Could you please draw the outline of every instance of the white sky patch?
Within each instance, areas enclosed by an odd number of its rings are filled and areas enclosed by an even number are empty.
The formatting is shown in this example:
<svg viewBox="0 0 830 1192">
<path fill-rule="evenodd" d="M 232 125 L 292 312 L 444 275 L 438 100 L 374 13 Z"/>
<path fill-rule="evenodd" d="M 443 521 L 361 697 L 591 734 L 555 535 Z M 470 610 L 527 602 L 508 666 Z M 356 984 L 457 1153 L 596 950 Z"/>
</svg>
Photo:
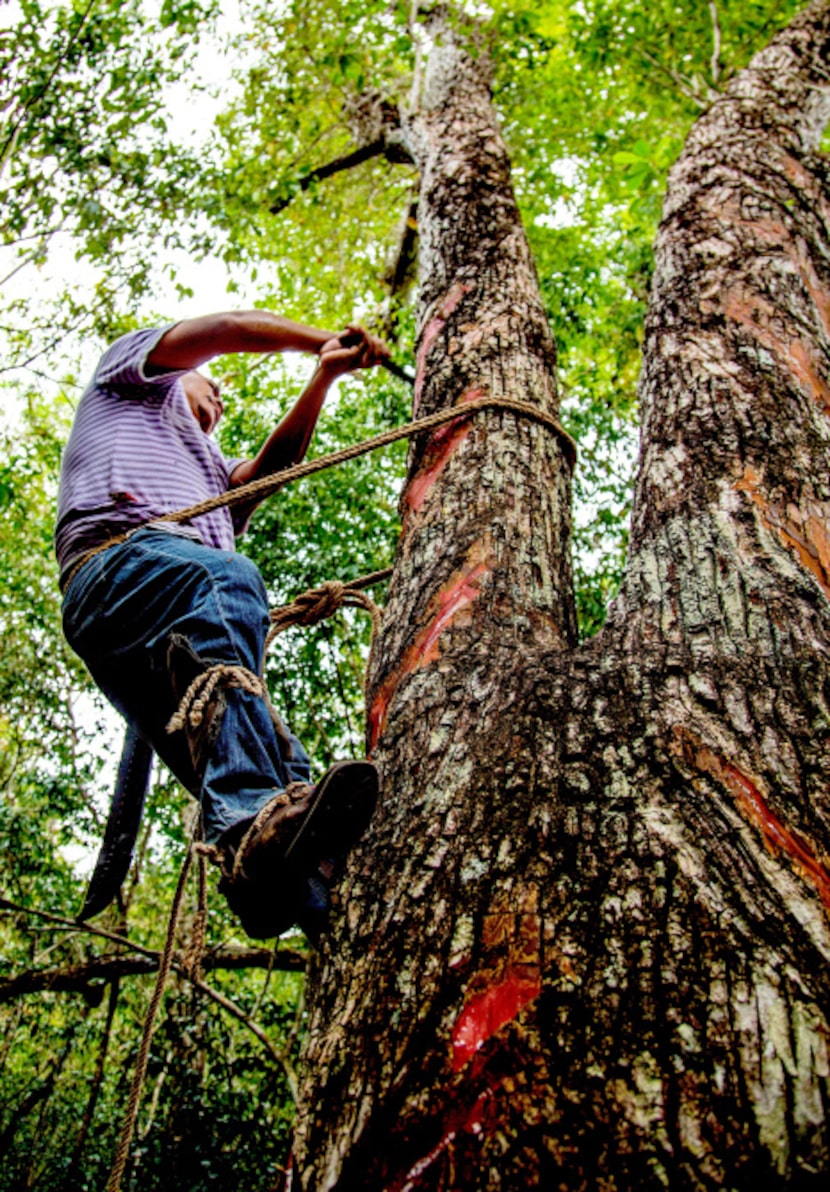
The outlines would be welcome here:
<svg viewBox="0 0 830 1192">
<path fill-rule="evenodd" d="M 579 163 L 573 159 L 563 158 L 554 162 L 551 168 L 554 190 L 563 187 L 571 194 L 560 194 L 548 200 L 549 211 L 536 215 L 533 222 L 537 226 L 553 229 L 572 227 L 579 223 L 578 216 L 580 195 L 579 191 L 580 187 L 578 171 Z"/>
<path fill-rule="evenodd" d="M 556 199 L 551 212 L 537 215 L 534 219 L 534 225 L 553 229 L 558 229 L 575 226 L 578 222 L 575 203 L 563 197 Z"/>
</svg>

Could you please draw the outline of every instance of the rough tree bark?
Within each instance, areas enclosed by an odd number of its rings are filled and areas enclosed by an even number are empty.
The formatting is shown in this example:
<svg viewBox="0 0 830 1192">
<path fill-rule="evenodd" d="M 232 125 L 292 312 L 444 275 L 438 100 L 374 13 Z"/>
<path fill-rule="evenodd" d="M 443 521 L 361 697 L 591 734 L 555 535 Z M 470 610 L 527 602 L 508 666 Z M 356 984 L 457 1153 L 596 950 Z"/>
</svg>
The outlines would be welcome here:
<svg viewBox="0 0 830 1192">
<path fill-rule="evenodd" d="M 383 804 L 342 888 L 342 914 L 312 973 L 309 1044 L 294 1160 L 295 1181 L 305 1189 L 723 1188 L 826 1186 L 830 965 L 830 719 L 830 552 L 827 469 L 830 403 L 830 262 L 828 168 L 816 145 L 830 108 L 830 4 L 821 0 L 772 41 L 698 122 L 669 181 L 645 343 L 641 459 L 626 580 L 600 636 L 576 646 L 568 558 L 568 468 L 557 440 L 544 429 L 499 412 L 456 423 L 412 448 L 399 559 L 369 681 L 370 746 L 383 774 Z M 517 396 L 555 412 L 554 355 L 488 94 L 487 59 L 434 20 L 425 89 L 405 131 L 420 171 L 421 305 L 416 403 L 424 413 L 484 392 Z"/>
</svg>

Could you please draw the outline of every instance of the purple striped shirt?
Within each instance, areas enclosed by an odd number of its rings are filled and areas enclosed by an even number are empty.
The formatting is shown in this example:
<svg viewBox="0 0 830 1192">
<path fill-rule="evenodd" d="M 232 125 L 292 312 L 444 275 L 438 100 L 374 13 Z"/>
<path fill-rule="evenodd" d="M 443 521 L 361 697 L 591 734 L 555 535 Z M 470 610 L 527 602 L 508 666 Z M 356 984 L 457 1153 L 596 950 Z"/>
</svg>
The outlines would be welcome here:
<svg viewBox="0 0 830 1192">
<path fill-rule="evenodd" d="M 117 533 L 228 490 L 230 474 L 239 460 L 226 460 L 216 444 L 202 430 L 191 410 L 179 379 L 188 369 L 147 377 L 144 370 L 148 355 L 171 325 L 141 330 L 122 336 L 102 355 L 91 381 L 81 398 L 62 460 L 56 533 L 56 552 L 62 573 L 82 554 Z M 199 516 L 187 530 L 210 546 L 233 551 L 235 534 L 245 527 L 226 507 Z"/>
</svg>

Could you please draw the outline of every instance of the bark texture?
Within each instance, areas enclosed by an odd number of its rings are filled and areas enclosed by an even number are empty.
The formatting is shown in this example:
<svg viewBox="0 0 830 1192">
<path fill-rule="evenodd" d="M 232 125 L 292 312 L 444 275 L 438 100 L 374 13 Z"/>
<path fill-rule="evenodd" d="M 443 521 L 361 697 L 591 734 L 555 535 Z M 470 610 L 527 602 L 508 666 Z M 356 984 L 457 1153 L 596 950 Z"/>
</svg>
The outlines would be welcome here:
<svg viewBox="0 0 830 1192">
<path fill-rule="evenodd" d="M 815 149 L 829 110 L 830 3 L 821 0 L 777 37 L 697 123 L 669 182 L 648 325 L 642 386 L 642 451 L 627 577 L 602 634 L 576 648 L 568 562 L 568 468 L 554 437 L 502 413 L 460 422 L 413 448 L 403 504 L 405 526 L 390 600 L 369 680 L 370 744 L 383 775 L 383 806 L 344 883 L 341 920 L 317 960 L 294 1171 L 304 1189 L 588 1189 L 825 1187 L 830 1167 L 827 1125 L 830 994 L 830 670 L 830 551 L 827 465 L 830 436 L 830 250 L 826 162 Z M 488 392 L 520 396 L 555 412 L 553 352 L 487 91 L 486 58 L 436 23 L 424 95 L 406 130 L 419 169 L 422 295 L 416 400 L 424 412 Z"/>
</svg>

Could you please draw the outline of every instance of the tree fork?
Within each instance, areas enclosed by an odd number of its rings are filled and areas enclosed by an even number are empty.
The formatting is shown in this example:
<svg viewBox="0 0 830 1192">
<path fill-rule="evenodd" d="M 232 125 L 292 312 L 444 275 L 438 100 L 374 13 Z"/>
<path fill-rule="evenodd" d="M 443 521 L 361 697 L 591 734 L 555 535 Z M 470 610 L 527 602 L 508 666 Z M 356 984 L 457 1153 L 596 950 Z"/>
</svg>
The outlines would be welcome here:
<svg viewBox="0 0 830 1192">
<path fill-rule="evenodd" d="M 341 889 L 342 912 L 315 965 L 296 1164 L 300 1185 L 311 1189 L 738 1188 L 824 1185 L 830 1165 L 826 1118 L 830 1008 L 830 711 L 827 503 L 829 258 L 826 165 L 814 150 L 827 113 L 830 4 L 821 0 L 777 36 L 697 123 L 669 180 L 644 350 L 642 447 L 627 575 L 603 632 L 576 648 L 567 556 L 567 473 L 549 436 L 504 416 L 488 417 L 486 433 L 461 426 L 413 447 L 403 500 L 404 534 L 368 688 L 371 745 L 383 775 L 384 804 Z M 421 175 L 421 310 L 416 401 L 427 412 L 487 386 L 554 406 L 553 355 L 486 90 L 486 59 L 434 22 L 425 91 L 406 128 Z"/>
</svg>

